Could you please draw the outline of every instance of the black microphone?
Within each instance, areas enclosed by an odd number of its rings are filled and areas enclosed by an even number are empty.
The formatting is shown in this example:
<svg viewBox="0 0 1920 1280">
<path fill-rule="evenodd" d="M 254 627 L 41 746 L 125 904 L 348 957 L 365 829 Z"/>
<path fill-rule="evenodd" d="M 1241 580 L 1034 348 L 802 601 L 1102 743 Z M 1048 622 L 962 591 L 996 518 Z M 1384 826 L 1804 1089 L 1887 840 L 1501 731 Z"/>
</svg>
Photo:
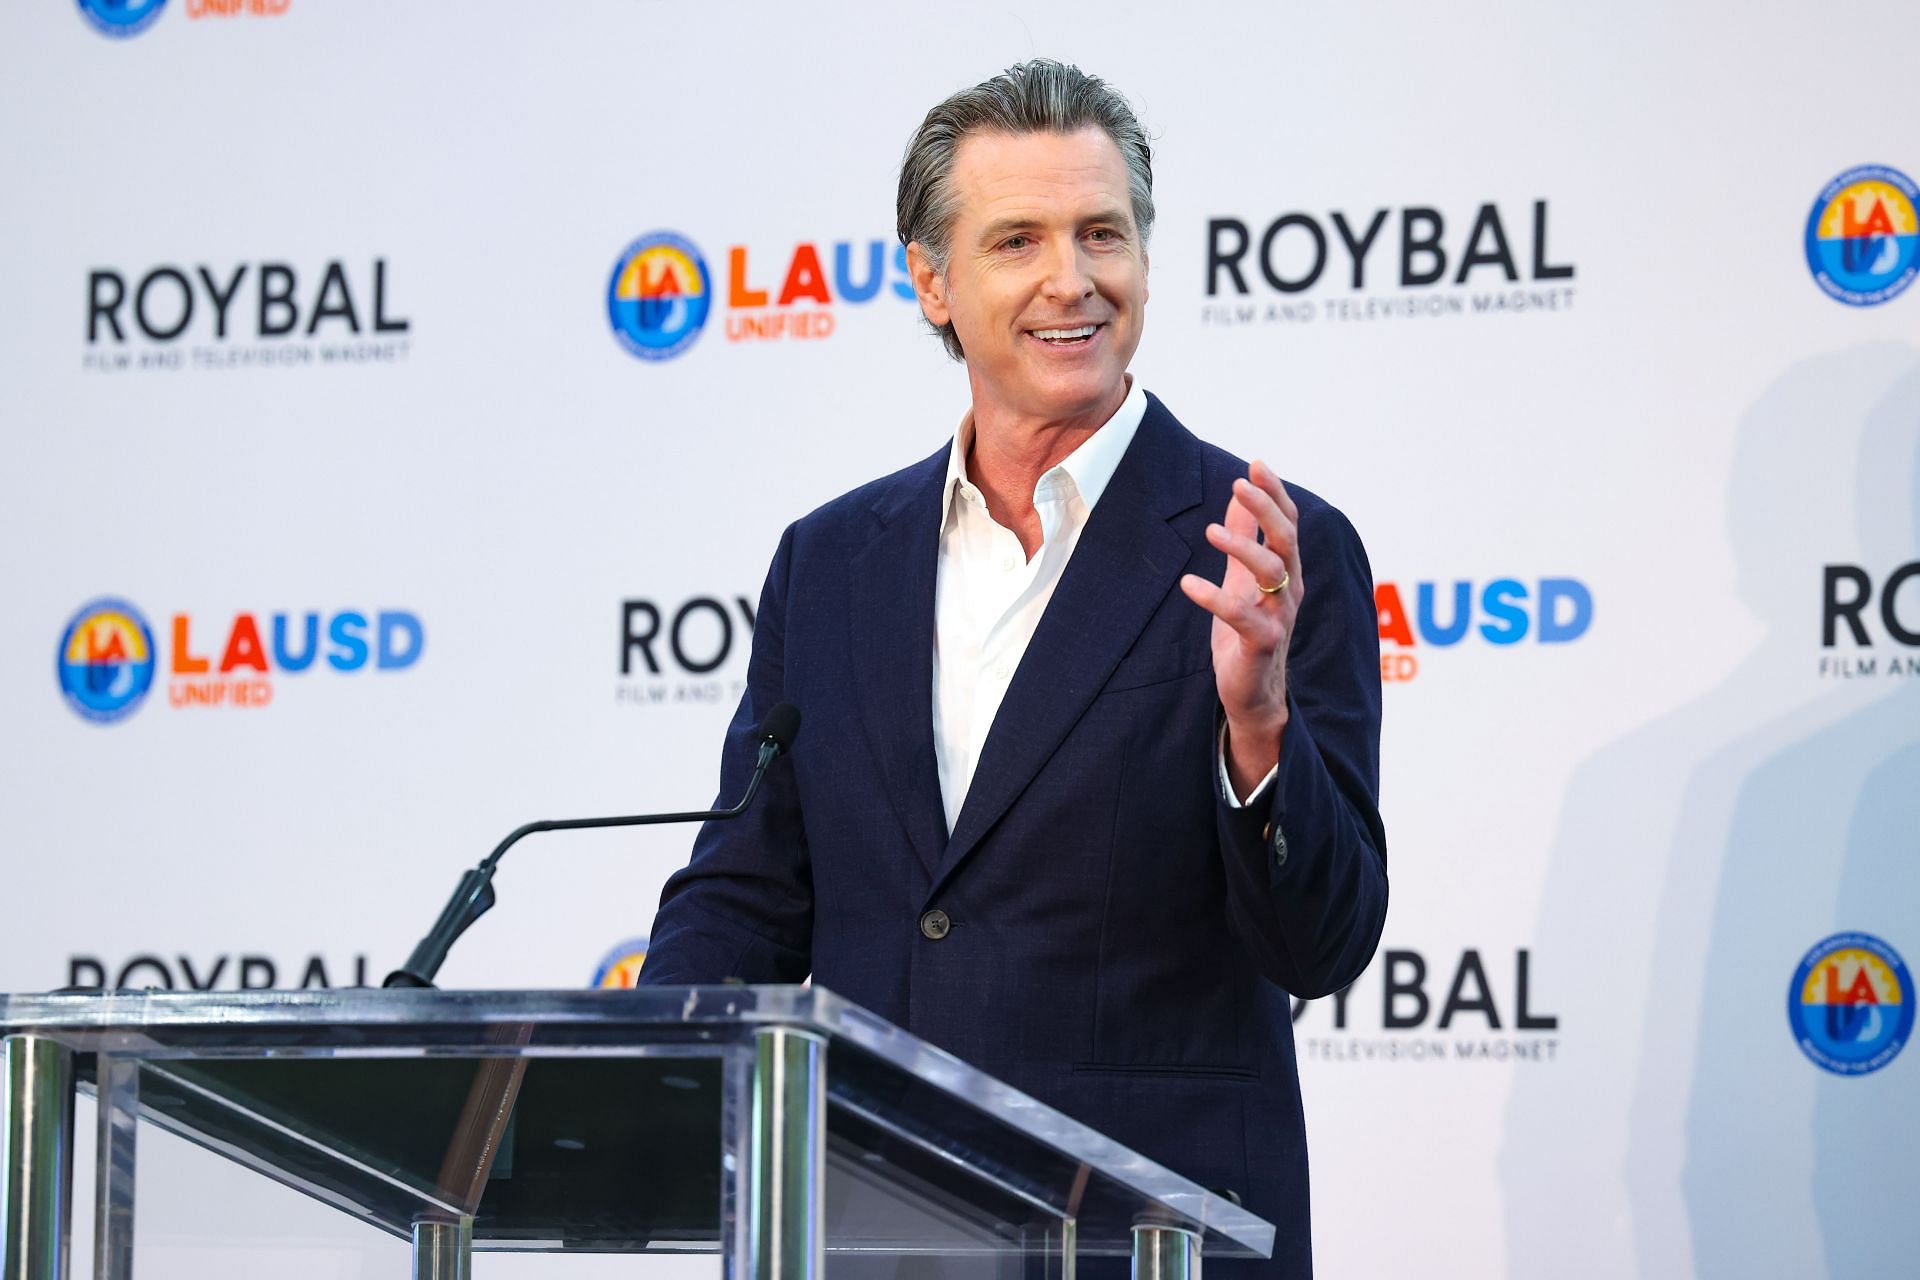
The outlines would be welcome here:
<svg viewBox="0 0 1920 1280">
<path fill-rule="evenodd" d="M 433 987 L 432 981 L 456 939 L 497 901 L 491 882 L 496 866 L 506 851 L 525 836 L 547 831 L 649 825 L 729 819 L 741 815 L 752 801 L 768 768 L 779 755 L 789 750 L 800 728 L 800 713 L 792 704 L 781 702 L 771 709 L 758 729 L 758 754 L 752 775 L 740 802 L 729 808 L 704 811 L 578 819 L 542 820 L 525 824 L 508 834 L 482 863 L 466 873 L 430 931 L 414 949 L 403 966 L 386 976 L 383 987 Z"/>
</svg>

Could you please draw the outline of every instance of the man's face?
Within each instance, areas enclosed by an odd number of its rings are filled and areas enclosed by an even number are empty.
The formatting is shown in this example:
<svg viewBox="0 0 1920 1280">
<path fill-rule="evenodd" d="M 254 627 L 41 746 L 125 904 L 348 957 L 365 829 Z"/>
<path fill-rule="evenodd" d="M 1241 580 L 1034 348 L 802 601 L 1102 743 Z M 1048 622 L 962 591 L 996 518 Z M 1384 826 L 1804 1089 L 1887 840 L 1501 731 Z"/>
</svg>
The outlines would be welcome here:
<svg viewBox="0 0 1920 1280">
<path fill-rule="evenodd" d="M 1147 297 L 1146 257 L 1132 213 L 1125 160 L 1105 131 L 1091 127 L 1071 135 L 981 133 L 965 137 L 956 153 L 953 182 L 959 203 L 944 277 L 918 251 L 909 254 L 923 309 L 934 324 L 951 321 L 965 351 L 976 408 L 1051 422 L 1114 411 L 1124 393 L 1124 373 L 1140 340 Z"/>
</svg>

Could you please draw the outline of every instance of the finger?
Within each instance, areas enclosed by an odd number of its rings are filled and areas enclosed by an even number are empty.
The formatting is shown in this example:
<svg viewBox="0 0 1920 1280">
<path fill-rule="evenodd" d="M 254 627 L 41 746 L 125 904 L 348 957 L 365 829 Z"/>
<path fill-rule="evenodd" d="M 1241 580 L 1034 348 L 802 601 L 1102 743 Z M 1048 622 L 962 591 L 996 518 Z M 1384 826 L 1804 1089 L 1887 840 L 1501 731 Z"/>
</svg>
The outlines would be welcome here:
<svg viewBox="0 0 1920 1280">
<path fill-rule="evenodd" d="M 1236 595 L 1197 575 L 1187 574 L 1180 579 L 1181 588 L 1188 598 L 1233 629 L 1245 644 L 1256 651 L 1270 654 L 1277 649 L 1281 628 L 1277 610 L 1263 608 L 1243 595 Z"/>
<path fill-rule="evenodd" d="M 1280 555 L 1283 572 L 1263 581 L 1284 583 L 1283 596 L 1297 612 L 1304 597 L 1304 576 L 1297 542 L 1298 534 L 1297 525 L 1273 499 L 1273 494 L 1243 478 L 1234 482 L 1234 498 L 1230 506 L 1243 505 L 1255 512 L 1267 546 Z M 1288 497 L 1287 508 L 1296 510 Z M 1278 484 L 1269 469 L 1266 474 Z"/>
<path fill-rule="evenodd" d="M 1252 542 L 1257 540 L 1260 532 L 1257 520 L 1251 510 L 1230 498 L 1222 523 L 1209 525 L 1207 531 L 1208 541 L 1217 546 L 1215 530 L 1224 528 L 1231 536 Z M 1236 593 L 1244 593 L 1249 585 L 1246 579 L 1245 566 L 1230 556 L 1221 583 Z"/>
<path fill-rule="evenodd" d="M 1233 486 L 1234 502 L 1245 507 L 1251 512 L 1267 542 L 1271 546 L 1291 563 L 1295 563 L 1297 532 L 1294 522 L 1288 518 L 1270 493 L 1246 479 L 1236 479 Z"/>
<path fill-rule="evenodd" d="M 1280 477 L 1262 460 L 1256 459 L 1250 466 L 1250 477 L 1254 483 L 1269 494 L 1290 521 L 1297 525 L 1299 517 L 1297 508 Z"/>
<path fill-rule="evenodd" d="M 1292 504 L 1282 489 L 1277 497 L 1273 489 L 1259 484 L 1248 478 L 1237 478 L 1233 486 L 1234 498 L 1249 507 L 1264 531 L 1274 527 L 1290 529 L 1296 525 L 1297 516 L 1288 512 Z"/>
<path fill-rule="evenodd" d="M 1260 529 L 1258 513 L 1251 505 L 1230 499 L 1224 519 L 1227 528 L 1252 539 Z"/>
<path fill-rule="evenodd" d="M 1206 532 L 1209 542 L 1248 570 L 1257 585 L 1271 586 L 1281 583 L 1289 574 L 1288 566 L 1280 554 L 1271 547 L 1260 543 L 1250 536 L 1220 525 L 1208 525 Z"/>
</svg>

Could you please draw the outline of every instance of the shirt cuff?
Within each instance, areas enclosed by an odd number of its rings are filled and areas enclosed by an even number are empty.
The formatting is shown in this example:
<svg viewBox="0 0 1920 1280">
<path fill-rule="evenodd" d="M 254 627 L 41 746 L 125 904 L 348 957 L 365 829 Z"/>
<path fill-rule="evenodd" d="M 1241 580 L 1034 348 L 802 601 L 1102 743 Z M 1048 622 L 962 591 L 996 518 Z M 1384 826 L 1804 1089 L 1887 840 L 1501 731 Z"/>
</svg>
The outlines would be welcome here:
<svg viewBox="0 0 1920 1280">
<path fill-rule="evenodd" d="M 1269 787 L 1274 783 L 1279 767 L 1277 762 L 1253 789 L 1245 800 L 1237 799 L 1229 775 L 1226 758 L 1227 728 L 1223 718 L 1217 740 L 1217 767 L 1221 795 L 1230 809 L 1243 809 L 1251 806 L 1260 800 Z"/>
</svg>

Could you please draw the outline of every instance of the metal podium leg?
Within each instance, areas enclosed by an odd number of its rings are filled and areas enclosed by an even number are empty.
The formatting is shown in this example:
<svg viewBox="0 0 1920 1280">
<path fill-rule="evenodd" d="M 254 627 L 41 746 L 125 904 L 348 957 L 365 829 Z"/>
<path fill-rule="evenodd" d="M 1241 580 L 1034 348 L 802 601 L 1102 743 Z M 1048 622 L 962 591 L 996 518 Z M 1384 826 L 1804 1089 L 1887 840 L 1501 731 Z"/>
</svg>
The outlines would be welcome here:
<svg viewBox="0 0 1920 1280">
<path fill-rule="evenodd" d="M 820 1280 L 824 1275 L 825 1043 L 820 1037 L 790 1028 L 774 1027 L 756 1032 L 756 1060 L 753 1080 L 750 1161 L 747 1180 L 748 1280 Z"/>
<path fill-rule="evenodd" d="M 137 1061 L 102 1052 L 96 1058 L 96 1131 L 94 1280 L 131 1280 L 133 1256 L 140 1065 Z"/>
<path fill-rule="evenodd" d="M 464 1216 L 455 1220 L 418 1220 L 413 1223 L 412 1280 L 471 1280 L 472 1217 Z"/>
<path fill-rule="evenodd" d="M 4 1268 L 0 1280 L 66 1280 L 71 1212 L 73 1077 L 71 1052 L 56 1042 L 40 1036 L 16 1035 L 0 1039 L 0 1103 L 5 1109 L 4 1129 L 0 1129 L 0 1201 L 4 1201 L 4 1219 L 0 1219 Z"/>
<path fill-rule="evenodd" d="M 1015 1266 L 1000 1268 L 995 1274 L 1020 1277 L 1024 1280 L 1076 1280 L 1077 1220 L 1072 1217 L 1057 1217 L 1024 1225 L 1018 1240 L 1023 1255 Z"/>
<path fill-rule="evenodd" d="M 1184 1229 L 1137 1224 L 1133 1229 L 1132 1280 L 1201 1280 L 1201 1248 L 1199 1235 Z"/>
</svg>

